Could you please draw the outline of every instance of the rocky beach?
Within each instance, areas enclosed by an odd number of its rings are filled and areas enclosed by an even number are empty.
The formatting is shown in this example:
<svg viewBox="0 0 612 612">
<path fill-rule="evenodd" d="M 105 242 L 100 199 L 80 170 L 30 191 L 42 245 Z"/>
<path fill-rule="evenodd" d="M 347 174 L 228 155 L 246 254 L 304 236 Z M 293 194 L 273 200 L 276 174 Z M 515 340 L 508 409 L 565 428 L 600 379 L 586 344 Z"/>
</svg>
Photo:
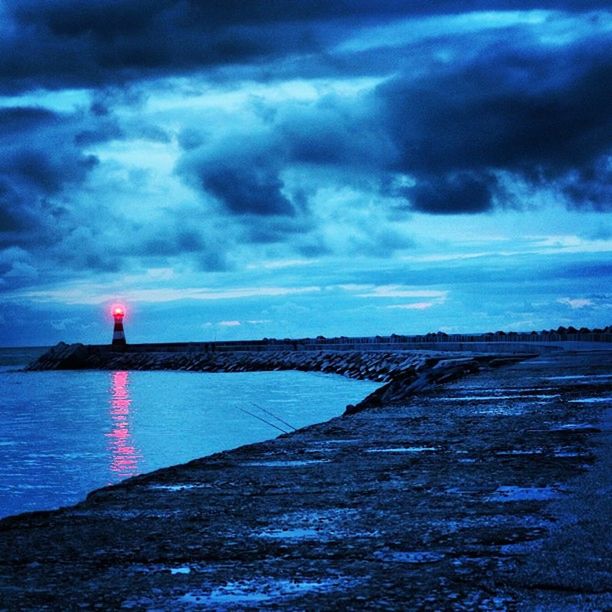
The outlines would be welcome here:
<svg viewBox="0 0 612 612">
<path fill-rule="evenodd" d="M 612 605 L 610 562 L 610 409 L 612 405 L 612 350 L 603 346 L 544 351 L 537 355 L 417 353 L 380 353 L 349 358 L 347 353 L 295 354 L 306 370 L 331 371 L 336 368 L 388 382 L 346 415 L 266 442 L 247 446 L 141 476 L 95 492 L 79 505 L 57 511 L 21 515 L 0 521 L 0 594 L 5 609 L 181 609 L 202 608 L 375 609 L 606 609 Z M 126 367 L 136 358 L 127 353 L 115 355 L 108 367 Z M 189 370 L 198 357 L 173 354 L 171 358 Z M 266 354 L 266 364 L 282 368 L 279 355 Z M 225 368 L 237 358 L 223 353 Z M 246 356 L 239 367 L 250 367 Z"/>
</svg>

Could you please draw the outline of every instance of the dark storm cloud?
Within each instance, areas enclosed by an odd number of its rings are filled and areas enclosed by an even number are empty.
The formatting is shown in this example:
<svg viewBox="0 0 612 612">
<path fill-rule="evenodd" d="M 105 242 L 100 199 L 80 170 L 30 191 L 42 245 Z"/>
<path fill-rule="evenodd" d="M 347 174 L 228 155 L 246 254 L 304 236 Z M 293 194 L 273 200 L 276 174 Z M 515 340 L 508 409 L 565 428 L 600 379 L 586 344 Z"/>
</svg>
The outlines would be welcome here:
<svg viewBox="0 0 612 612">
<path fill-rule="evenodd" d="M 487 163 L 495 167 L 518 167 L 525 170 L 532 164 L 546 163 L 561 168 L 588 161 L 610 144 L 610 117 L 608 104 L 612 98 L 612 84 L 608 78 L 612 65 L 612 45 L 608 40 L 590 40 L 587 45 L 556 51 L 540 48 L 502 46 L 498 43 L 485 49 L 474 61 L 429 73 L 416 83 L 409 75 L 381 88 L 381 94 L 388 103 L 393 130 L 403 147 L 404 159 L 416 170 L 427 169 L 442 171 L 453 169 L 467 169 Z"/>
<path fill-rule="evenodd" d="M 167 143 L 169 138 L 167 133 L 143 119 L 124 127 L 108 107 L 100 108 L 93 105 L 89 109 L 80 106 L 72 112 L 57 112 L 37 107 L 16 107 L 0 108 L 0 228 L 0 249 L 22 249 L 17 253 L 41 270 L 58 266 L 66 270 L 116 271 L 124 265 L 125 245 L 139 239 L 138 231 L 122 218 L 120 210 L 114 210 L 112 202 L 100 195 L 93 201 L 86 192 L 92 171 L 101 165 L 97 156 L 87 152 L 90 148 L 110 141 L 131 138 Z M 177 238 L 179 246 L 187 250 L 195 248 L 186 234 Z"/>
<path fill-rule="evenodd" d="M 35 107 L 10 107 L 8 108 L 0 108 L 0 134 L 4 135 L 19 134 L 24 130 L 28 130 L 52 123 L 56 122 L 58 118 L 57 114 L 49 110 Z"/>
<path fill-rule="evenodd" d="M 6 181 L 0 181 L 0 245 L 2 241 L 1 235 L 6 232 L 13 232 L 24 229 L 27 224 L 23 214 L 21 199 L 16 191 Z"/>
<path fill-rule="evenodd" d="M 386 22 L 393 18 L 482 10 L 534 8 L 532 2 L 516 0 L 463 1 L 455 0 L 433 2 L 421 0 L 408 3 L 400 0 L 338 0 L 331 2 L 312 0 L 308 2 L 223 0 L 203 2 L 184 0 L 58 0 L 51 2 L 22 0 L 0 6 L 0 88 L 7 92 L 16 92 L 38 87 L 50 88 L 96 86 L 231 64 L 254 63 L 299 53 L 316 53 L 324 50 L 327 44 L 343 38 L 357 27 Z M 536 7 L 580 11 L 608 7 L 608 3 L 597 0 L 540 0 Z"/>
<path fill-rule="evenodd" d="M 0 237 L 0 253 L 4 257 L 0 276 L 3 286 L 15 287 L 30 281 L 42 270 L 58 265 L 66 267 L 96 267 L 105 258 L 104 249 L 93 243 L 92 234 L 83 234 L 81 226 L 85 217 L 67 199 L 68 194 L 82 185 L 98 162 L 97 157 L 83 152 L 73 136 L 82 129 L 83 121 L 70 116 L 34 107 L 15 107 L 0 109 Z"/>
<path fill-rule="evenodd" d="M 37 227 L 39 220 L 38 210 L 42 199 L 61 190 L 65 184 L 80 182 L 97 161 L 95 157 L 81 154 L 79 150 L 63 139 L 50 136 L 61 129 L 61 116 L 49 110 L 33 107 L 14 107 L 0 109 L 0 211 L 0 232 L 24 230 Z"/>
<path fill-rule="evenodd" d="M 64 0 L 48 3 L 25 0 L 0 9 L 6 28 L 0 39 L 0 86 L 11 92 L 31 88 L 114 84 L 229 64 L 250 64 L 251 77 L 284 59 L 286 73 L 300 69 L 296 76 L 336 74 L 352 77 L 358 63 L 363 71 L 394 76 L 371 95 L 324 97 L 315 103 L 271 106 L 264 136 L 253 134 L 247 124 L 239 137 L 225 135 L 222 146 L 211 144 L 211 136 L 185 124 L 177 139 L 183 150 L 176 172 L 218 205 L 224 216 L 245 219 L 242 235 L 250 242 L 265 244 L 290 241 L 299 252 L 324 252 L 329 246 L 311 236 L 300 242 L 295 234 L 317 231 L 308 204 L 316 177 L 297 187 L 287 184 L 285 171 L 292 167 L 322 169 L 366 192 L 382 185 L 382 194 L 395 196 L 408 209 L 431 214 L 478 213 L 514 203 L 506 183 L 516 179 L 562 192 L 574 207 L 607 210 L 612 206 L 609 155 L 612 137 L 611 100 L 612 44 L 596 35 L 584 36 L 583 42 L 554 46 L 542 44 L 523 26 L 492 32 L 440 34 L 400 46 L 335 54 L 334 46 L 363 27 L 389 23 L 396 18 L 484 9 L 531 9 L 531 2 L 399 2 L 378 0 L 354 2 L 282 2 L 92 1 L 87 3 Z M 69 196 L 86 182 L 99 160 L 85 151 L 94 144 L 130 137 L 168 143 L 173 135 L 139 117 L 131 126 L 113 116 L 114 104 L 130 106 L 129 93 L 147 87 L 109 88 L 96 92 L 88 110 L 72 117 L 33 107 L 0 108 L 0 243 L 23 246 L 39 254 L 43 245 L 60 244 L 52 255 L 68 265 L 112 269 L 119 265 L 114 254 L 125 248 L 122 239 L 98 228 L 98 218 L 91 218 L 91 234 L 79 234 L 78 204 Z M 158 226 L 145 235 L 134 234 L 132 255 L 147 257 L 199 256 L 205 269 L 223 268 L 226 246 L 206 241 L 198 230 L 168 231 Z M 581 11 L 605 6 L 605 2 L 540 2 L 537 7 Z M 451 49 L 454 60 L 446 62 L 432 59 L 439 49 Z M 99 218 L 105 215 L 110 228 L 115 221 L 100 204 Z M 377 241 L 382 253 L 391 244 L 387 236 Z M 422 63 L 421 77 L 410 68 Z M 80 256 L 70 253 L 80 243 Z M 397 174 L 410 179 L 396 183 Z"/>
<path fill-rule="evenodd" d="M 590 38 L 588 42 L 561 49 L 496 42 L 473 58 L 434 70 L 416 82 L 410 75 L 397 78 L 378 89 L 389 134 L 400 152 L 394 170 L 414 176 L 417 185 L 395 190 L 395 194 L 404 196 L 415 210 L 434 213 L 457 212 L 478 212 L 492 208 L 496 202 L 507 203 L 512 199 L 501 192 L 496 174 L 507 173 L 537 186 L 555 186 L 564 191 L 575 207 L 611 208 L 612 204 L 609 163 L 612 141 L 612 80 L 612 45 L 609 40 Z"/>
<path fill-rule="evenodd" d="M 83 148 L 98 143 L 121 139 L 125 137 L 125 132 L 115 121 L 105 121 L 94 126 L 81 129 L 75 132 L 74 137 L 74 142 L 78 147 Z"/>
<path fill-rule="evenodd" d="M 98 161 L 94 155 L 81 155 L 77 152 L 68 150 L 60 152 L 56 150 L 40 149 L 23 146 L 12 152 L 4 164 L 2 172 L 31 189 L 47 194 L 56 193 L 68 183 L 80 182 L 84 179 L 90 169 L 94 167 Z"/>
<path fill-rule="evenodd" d="M 179 256 L 184 260 L 189 257 L 197 269 L 208 271 L 216 271 L 227 270 L 229 265 L 226 256 L 231 244 L 230 236 L 226 235 L 223 244 L 217 236 L 212 237 L 208 231 L 204 236 L 201 228 L 191 227 L 185 227 L 181 224 L 172 225 L 172 219 L 163 225 L 165 230 L 161 231 L 161 223 L 149 228 L 150 237 L 144 235 L 138 242 L 132 242 L 125 251 L 125 255 L 153 258 L 157 258 L 161 261 L 174 257 Z M 183 221 L 191 215 L 186 212 Z"/>
<path fill-rule="evenodd" d="M 371 114 L 377 110 L 371 100 L 357 100 L 330 94 L 315 102 L 307 104 L 290 102 L 281 103 L 271 118 L 265 120 L 265 126 L 227 136 L 221 143 L 210 143 L 204 134 L 194 129 L 186 129 L 178 135 L 184 153 L 177 166 L 177 173 L 198 190 L 214 198 L 221 206 L 221 212 L 231 216 L 249 216 L 247 238 L 260 243 L 281 241 L 298 232 L 314 229 L 309 214 L 309 201 L 317 189 L 316 171 L 320 170 L 323 175 L 339 175 L 337 180 L 344 181 L 348 172 L 357 183 L 369 184 L 373 180 L 366 173 L 379 173 L 394 155 L 389 137 L 379 115 Z M 290 167 L 303 167 L 304 184 L 288 185 L 282 173 Z"/>
<path fill-rule="evenodd" d="M 221 145 L 206 147 L 204 138 L 194 131 L 189 131 L 179 139 L 186 151 L 176 171 L 197 188 L 214 197 L 221 205 L 224 212 L 230 215 L 280 216 L 293 216 L 296 211 L 293 203 L 283 192 L 284 184 L 280 177 L 280 171 L 287 160 L 285 148 L 270 134 L 243 134 L 225 139 Z"/>
<path fill-rule="evenodd" d="M 595 210 L 609 211 L 612 206 L 612 166 L 609 160 L 602 156 L 591 163 L 575 169 L 572 179 L 563 187 L 563 191 L 575 208 L 589 207 Z"/>
<path fill-rule="evenodd" d="M 59 192 L 68 185 L 81 183 L 90 171 L 99 162 L 95 156 L 83 153 L 80 148 L 71 136 L 71 128 L 66 126 L 66 117 L 44 109 L 16 107 L 0 110 L 0 156 L 2 160 L 0 167 L 0 181 L 3 186 L 2 192 L 5 199 L 10 196 L 16 201 L 30 201 Z"/>
<path fill-rule="evenodd" d="M 113 272 L 128 268 L 135 259 L 151 261 L 164 266 L 166 259 L 184 255 L 191 258 L 197 269 L 216 270 L 227 268 L 226 251 L 232 241 L 222 244 L 208 233 L 204 239 L 201 229 L 189 223 L 195 216 L 188 210 L 183 219 L 176 209 L 155 220 L 136 223 L 125 218 L 121 209 L 113 206 L 113 201 L 100 194 L 94 200 L 86 193 L 95 185 L 103 195 L 107 175 L 96 156 L 87 152 L 91 146 L 102 146 L 112 140 L 135 139 L 167 144 L 170 138 L 165 131 L 143 119 L 119 121 L 106 105 L 104 109 L 80 107 L 71 113 L 58 113 L 35 107 L 17 107 L 0 109 L 0 266 L 0 284 L 5 290 L 25 286 L 35 278 L 52 277 L 60 269 L 64 275 L 82 271 Z M 99 171 L 93 184 L 88 183 L 95 167 Z"/>
<path fill-rule="evenodd" d="M 135 78 L 164 75 L 197 68 L 236 63 L 276 56 L 294 50 L 312 48 L 316 35 L 307 23 L 292 23 L 291 10 L 285 12 L 286 26 L 279 27 L 281 8 L 279 3 L 152 1 L 93 1 L 85 3 L 68 0 L 50 3 L 27 0 L 5 8 L 7 24 L 0 48 L 0 82 L 5 91 L 17 91 L 39 86 L 54 88 L 70 86 L 93 86 L 131 81 Z"/>
<path fill-rule="evenodd" d="M 419 181 L 414 187 L 404 188 L 401 192 L 411 203 L 414 210 L 431 214 L 470 213 L 477 213 L 489 210 L 492 205 L 491 197 L 495 190 L 496 182 L 494 177 L 483 175 L 473 175 L 465 173 L 457 175 L 437 177 L 431 176 L 427 177 L 419 176 Z"/>
<path fill-rule="evenodd" d="M 299 164 L 350 172 L 352 181 L 379 181 L 382 193 L 404 200 L 406 208 L 430 214 L 479 213 L 502 207 L 525 205 L 512 192 L 517 182 L 554 191 L 567 199 L 570 208 L 608 210 L 612 207 L 610 156 L 612 139 L 612 79 L 612 43 L 595 29 L 590 32 L 587 19 L 575 25 L 586 29 L 576 42 L 555 45 L 543 44 L 540 39 L 549 26 L 534 29 L 523 26 L 508 26 L 501 30 L 438 35 L 384 50 L 389 70 L 396 68 L 400 72 L 371 94 L 348 99 L 327 95 L 312 105 L 288 104 L 269 116 L 270 143 L 261 143 L 259 158 L 244 159 L 244 140 L 228 142 L 222 158 L 210 159 L 203 157 L 189 168 L 199 176 L 199 187 L 220 200 L 231 214 L 292 214 L 293 195 L 287 196 L 280 174 L 286 167 Z M 180 141 L 193 161 L 193 151 L 206 147 L 206 138 L 187 130 Z M 434 59 L 440 48 L 451 53 L 453 61 Z M 394 182 L 399 174 L 410 180 Z"/>
<path fill-rule="evenodd" d="M 386 126 L 381 123 L 381 115 L 378 108 L 367 98 L 355 98 L 349 101 L 339 95 L 328 95 L 323 97 L 315 104 L 305 107 L 299 104 L 289 106 L 277 119 L 277 136 L 284 143 L 283 153 L 294 162 L 312 164 L 322 166 L 350 166 L 356 169 L 364 170 L 380 168 L 394 154 Z"/>
<path fill-rule="evenodd" d="M 291 203 L 281 192 L 283 185 L 276 172 L 265 167 L 257 166 L 234 166 L 227 164 L 223 164 L 219 167 L 206 169 L 201 172 L 202 183 L 205 189 L 224 202 L 228 210 L 236 214 L 273 215 L 292 215 L 294 211 Z"/>
</svg>

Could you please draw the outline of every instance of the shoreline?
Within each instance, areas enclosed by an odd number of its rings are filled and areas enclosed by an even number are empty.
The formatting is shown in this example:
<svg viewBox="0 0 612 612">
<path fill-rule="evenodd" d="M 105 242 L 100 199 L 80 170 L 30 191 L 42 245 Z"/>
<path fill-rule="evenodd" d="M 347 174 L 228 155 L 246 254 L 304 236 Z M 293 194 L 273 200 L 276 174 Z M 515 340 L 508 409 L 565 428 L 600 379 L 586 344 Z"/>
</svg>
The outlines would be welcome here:
<svg viewBox="0 0 612 612">
<path fill-rule="evenodd" d="M 591 470 L 600 460 L 596 449 L 609 449 L 609 427 L 603 419 L 612 402 L 580 403 L 581 397 L 610 398 L 612 385 L 596 373 L 609 373 L 611 352 L 577 353 L 562 350 L 502 368 L 488 368 L 457 381 L 426 388 L 391 405 L 318 424 L 266 442 L 254 444 L 143 475 L 91 493 L 83 503 L 62 510 L 11 517 L 0 522 L 0 591 L 10 606 L 37 607 L 45 599 L 52 610 L 86 601 L 112 607 L 187 609 L 194 605 L 262 605 L 298 607 L 363 606 L 496 607 L 504 609 L 522 605 L 587 605 L 610 606 L 610 571 L 583 547 L 585 534 L 569 533 L 561 547 L 552 517 L 566 526 L 579 525 L 592 540 L 602 542 L 601 524 L 589 509 L 591 485 L 580 488 L 591 473 L 598 488 L 609 473 Z M 581 563 L 565 574 L 557 570 L 577 559 Z M 582 372 L 590 383 L 580 383 Z"/>
</svg>

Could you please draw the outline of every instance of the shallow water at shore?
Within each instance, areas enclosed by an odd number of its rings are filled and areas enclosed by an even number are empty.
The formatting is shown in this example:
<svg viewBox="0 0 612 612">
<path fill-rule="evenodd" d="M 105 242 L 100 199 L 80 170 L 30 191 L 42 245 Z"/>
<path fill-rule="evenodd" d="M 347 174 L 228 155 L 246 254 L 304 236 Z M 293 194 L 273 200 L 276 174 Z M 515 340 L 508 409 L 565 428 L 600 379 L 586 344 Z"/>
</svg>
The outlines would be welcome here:
<svg viewBox="0 0 612 612">
<path fill-rule="evenodd" d="M 379 385 L 373 382 L 350 380 L 339 376 L 289 371 L 209 374 L 180 372 L 76 371 L 27 372 L 16 371 L 14 365 L 0 368 L 0 516 L 67 505 L 82 500 L 89 491 L 140 473 L 183 462 L 219 451 L 275 437 L 292 426 L 298 428 L 338 416 L 348 403 L 359 401 Z"/>
</svg>

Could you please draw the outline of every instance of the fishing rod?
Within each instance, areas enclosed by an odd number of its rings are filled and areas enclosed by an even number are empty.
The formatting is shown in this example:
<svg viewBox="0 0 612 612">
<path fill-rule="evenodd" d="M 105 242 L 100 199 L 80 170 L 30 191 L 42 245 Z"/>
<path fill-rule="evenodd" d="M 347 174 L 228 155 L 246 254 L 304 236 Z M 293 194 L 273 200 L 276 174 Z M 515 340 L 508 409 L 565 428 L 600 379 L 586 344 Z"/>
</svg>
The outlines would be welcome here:
<svg viewBox="0 0 612 612">
<path fill-rule="evenodd" d="M 256 402 L 251 402 L 251 405 L 255 406 L 257 408 L 285 425 L 289 427 L 295 431 L 297 430 L 297 428 L 280 418 L 270 411 L 255 403 Z"/>
<path fill-rule="evenodd" d="M 249 415 L 254 417 L 263 422 L 286 434 L 290 432 L 259 416 L 239 406 L 238 405 L 239 410 Z"/>
</svg>

